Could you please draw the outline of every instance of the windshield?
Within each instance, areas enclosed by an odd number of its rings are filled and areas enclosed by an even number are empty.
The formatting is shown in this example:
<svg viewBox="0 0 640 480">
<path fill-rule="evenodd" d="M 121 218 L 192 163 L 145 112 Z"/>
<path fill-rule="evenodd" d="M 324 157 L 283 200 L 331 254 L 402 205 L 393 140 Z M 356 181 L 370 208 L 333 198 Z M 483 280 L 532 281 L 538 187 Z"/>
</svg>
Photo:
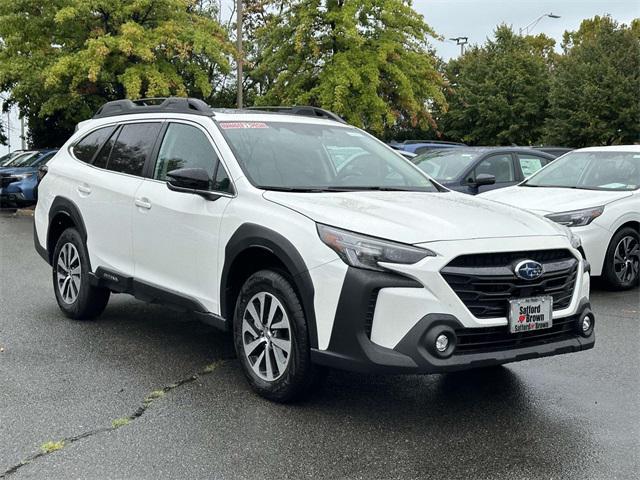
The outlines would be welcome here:
<svg viewBox="0 0 640 480">
<path fill-rule="evenodd" d="M 432 152 L 418 156 L 412 160 L 417 166 L 429 175 L 439 181 L 443 182 L 455 180 L 459 177 L 471 166 L 477 155 L 463 149 L 447 149 L 445 150 Z"/>
<path fill-rule="evenodd" d="M 606 190 L 615 191 L 634 190 L 640 188 L 640 152 L 601 151 L 597 152 L 569 152 L 527 180 L 523 185 L 531 187 L 558 187 L 597 190 Z"/>
<path fill-rule="evenodd" d="M 0 158 L 0 167 L 6 167 L 13 166 L 14 162 L 15 162 L 27 155 L 29 155 L 33 152 L 26 153 L 22 152 L 13 152 Z"/>
<path fill-rule="evenodd" d="M 219 126 L 249 180 L 259 188 L 278 190 L 305 191 L 399 190 L 423 191 L 438 192 L 436 185 L 410 163 L 370 136 L 354 128 L 340 126 L 283 122 L 220 122 Z"/>
<path fill-rule="evenodd" d="M 6 166 L 14 168 L 19 168 L 29 166 L 35 159 L 39 152 L 28 152 L 17 156 L 9 162 L 8 162 Z"/>
</svg>

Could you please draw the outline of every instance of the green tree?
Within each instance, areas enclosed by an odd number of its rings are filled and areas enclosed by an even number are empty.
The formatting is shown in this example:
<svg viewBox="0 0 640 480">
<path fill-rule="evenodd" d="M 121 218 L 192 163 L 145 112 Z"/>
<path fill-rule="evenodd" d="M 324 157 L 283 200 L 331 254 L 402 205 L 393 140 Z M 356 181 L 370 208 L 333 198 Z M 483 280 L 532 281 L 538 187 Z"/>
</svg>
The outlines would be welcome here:
<svg viewBox="0 0 640 480">
<path fill-rule="evenodd" d="M 78 121 L 89 117 L 104 102 L 112 99 L 178 95 L 196 95 L 207 100 L 215 97 L 221 76 L 229 70 L 228 56 L 233 53 L 233 47 L 228 41 L 226 32 L 215 20 L 215 10 L 208 1 L 183 0 L 0 0 L 0 90 L 9 92 L 9 102 L 16 103 L 28 119 L 33 144 L 51 146 L 63 143 Z"/>
<path fill-rule="evenodd" d="M 434 125 L 430 109 L 436 104 L 443 104 L 442 79 L 435 66 L 435 60 L 428 50 L 427 40 L 436 34 L 413 9 L 411 0 L 289 0 L 270 2 L 271 8 L 277 10 L 277 14 L 265 15 L 261 11 L 257 14 L 260 25 L 254 35 L 253 57 L 248 58 L 249 72 L 254 88 L 263 95 L 256 98 L 257 104 L 306 104 L 327 108 L 344 117 L 349 122 L 378 134 L 393 126 L 401 125 L 429 127 Z"/>
<path fill-rule="evenodd" d="M 508 26 L 502 25 L 496 29 L 494 37 L 481 46 L 473 46 L 460 58 L 452 59 L 445 68 L 445 75 L 450 84 L 447 93 L 448 111 L 441 116 L 439 124 L 446 137 L 472 144 L 495 145 L 530 145 L 540 138 L 547 111 L 551 69 L 555 56 L 553 52 L 554 41 L 543 35 L 525 37 L 517 35 Z"/>
<path fill-rule="evenodd" d="M 565 32 L 562 44 L 564 55 L 559 59 L 551 87 L 549 116 L 546 122 L 546 143 L 565 144 L 576 147 L 639 142 L 640 138 L 640 20 L 636 19 L 630 26 L 620 25 L 608 16 L 584 20 L 576 32 Z"/>
</svg>

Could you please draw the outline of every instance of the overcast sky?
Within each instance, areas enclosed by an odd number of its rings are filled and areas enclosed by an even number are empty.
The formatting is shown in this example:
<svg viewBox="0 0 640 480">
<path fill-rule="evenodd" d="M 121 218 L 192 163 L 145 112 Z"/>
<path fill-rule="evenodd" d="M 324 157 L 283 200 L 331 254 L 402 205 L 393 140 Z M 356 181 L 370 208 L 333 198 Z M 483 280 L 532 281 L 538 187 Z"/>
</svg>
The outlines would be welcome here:
<svg viewBox="0 0 640 480">
<path fill-rule="evenodd" d="M 564 30 L 576 30 L 583 19 L 598 15 L 609 14 L 619 22 L 629 24 L 633 18 L 640 17 L 640 1 L 636 0 L 510 0 L 414 0 L 414 7 L 438 33 L 446 39 L 462 36 L 468 37 L 470 43 L 482 43 L 490 36 L 497 25 L 503 23 L 510 25 L 517 31 L 545 13 L 550 13 L 561 16 L 560 20 L 544 17 L 530 33 L 544 33 L 556 39 L 558 48 Z M 460 48 L 452 41 L 446 40 L 442 42 L 434 42 L 438 54 L 446 59 L 459 55 Z"/>
</svg>

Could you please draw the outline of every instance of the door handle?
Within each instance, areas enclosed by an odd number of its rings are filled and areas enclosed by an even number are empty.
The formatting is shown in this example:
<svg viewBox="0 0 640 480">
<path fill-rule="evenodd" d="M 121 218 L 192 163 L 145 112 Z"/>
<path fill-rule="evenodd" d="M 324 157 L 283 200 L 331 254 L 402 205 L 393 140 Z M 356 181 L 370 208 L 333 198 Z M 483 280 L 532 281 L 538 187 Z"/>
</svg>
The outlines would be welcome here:
<svg viewBox="0 0 640 480">
<path fill-rule="evenodd" d="M 82 194 L 89 195 L 91 192 L 91 188 L 85 185 L 80 185 L 77 187 L 77 191 Z"/>
<path fill-rule="evenodd" d="M 151 203 L 145 198 L 136 198 L 134 202 L 136 206 L 137 206 L 144 209 L 151 209 Z"/>
</svg>

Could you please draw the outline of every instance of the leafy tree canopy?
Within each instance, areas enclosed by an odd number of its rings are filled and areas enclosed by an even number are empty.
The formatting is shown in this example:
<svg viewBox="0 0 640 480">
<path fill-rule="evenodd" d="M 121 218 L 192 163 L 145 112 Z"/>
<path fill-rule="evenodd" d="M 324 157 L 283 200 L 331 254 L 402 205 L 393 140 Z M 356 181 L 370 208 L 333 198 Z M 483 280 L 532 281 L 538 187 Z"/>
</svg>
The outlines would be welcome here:
<svg viewBox="0 0 640 480">
<path fill-rule="evenodd" d="M 499 145 L 528 145 L 540 138 L 548 106 L 548 97 L 551 69 L 555 56 L 553 52 L 554 41 L 543 35 L 524 37 L 517 35 L 505 24 L 496 29 L 494 37 L 481 46 L 473 46 L 460 58 L 451 60 L 444 71 L 450 84 L 447 93 L 449 111 L 442 116 L 440 124 L 447 137 L 472 144 Z"/>
<path fill-rule="evenodd" d="M 435 67 L 435 59 L 428 47 L 427 40 L 436 34 L 413 8 L 411 0 L 279 0 L 268 2 L 277 15 L 257 15 L 263 24 L 255 33 L 254 57 L 249 59 L 251 77 L 256 87 L 263 95 L 255 99 L 257 104 L 306 104 L 327 108 L 344 117 L 349 122 L 379 134 L 389 127 L 402 124 L 427 128 L 434 123 L 430 111 L 433 104 L 444 104 L 441 76 Z"/>
<path fill-rule="evenodd" d="M 194 95 L 208 100 L 214 95 L 220 75 L 229 71 L 228 56 L 234 51 L 224 30 L 216 21 L 212 9 L 206 1 L 187 0 L 0 0 L 0 90 L 10 91 L 10 101 L 18 104 L 22 112 L 28 116 L 33 142 L 37 147 L 46 136 L 46 131 L 69 132 L 79 120 L 86 119 L 104 102 L 112 99 L 178 95 Z M 61 144 L 67 138 L 47 138 L 48 145 Z"/>
<path fill-rule="evenodd" d="M 630 26 L 620 25 L 608 16 L 596 17 L 583 21 L 576 32 L 565 32 L 562 45 L 564 54 L 558 60 L 556 72 L 551 85 L 549 117 L 546 122 L 546 139 L 547 143 L 568 144 L 575 147 L 627 143 L 640 141 L 640 20 L 636 19 Z"/>
</svg>

